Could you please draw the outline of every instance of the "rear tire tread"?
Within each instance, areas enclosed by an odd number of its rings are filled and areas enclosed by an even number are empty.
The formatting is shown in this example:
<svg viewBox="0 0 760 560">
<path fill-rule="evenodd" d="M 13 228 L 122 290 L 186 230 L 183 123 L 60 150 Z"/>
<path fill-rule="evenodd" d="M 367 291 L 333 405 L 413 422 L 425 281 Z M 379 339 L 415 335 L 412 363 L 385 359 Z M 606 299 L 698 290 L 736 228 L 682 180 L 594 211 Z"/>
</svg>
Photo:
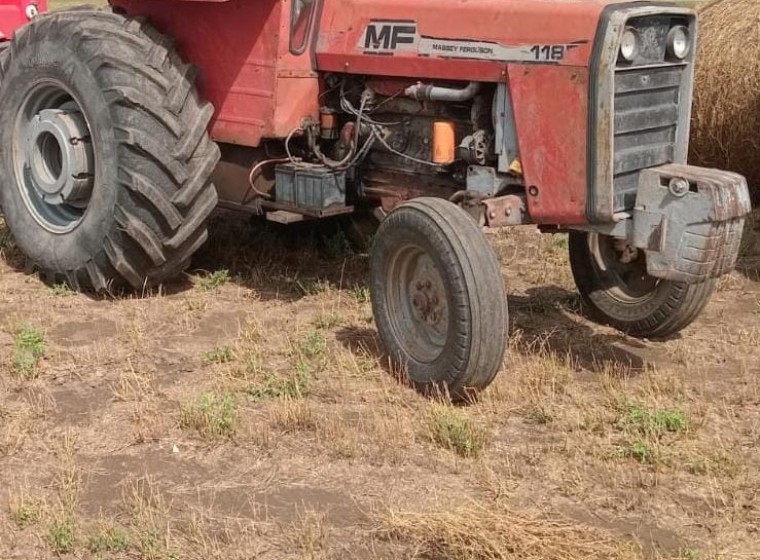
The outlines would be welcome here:
<svg viewBox="0 0 760 560">
<path fill-rule="evenodd" d="M 70 36 L 79 53 L 101 87 L 113 119 L 119 174 L 118 189 L 124 189 L 129 196 L 120 195 L 115 210 L 117 229 L 106 235 L 101 256 L 95 255 L 78 270 L 60 272 L 73 287 L 104 291 L 111 287 L 109 277 L 116 273 L 116 281 L 140 289 L 158 279 L 163 280 L 184 270 L 192 254 L 207 239 L 206 220 L 216 205 L 217 195 L 210 177 L 220 157 L 219 149 L 208 137 L 208 127 L 215 110 L 194 93 L 195 69 L 182 61 L 174 50 L 174 40 L 160 33 L 140 18 L 131 19 L 107 9 L 82 8 L 48 15 L 32 23 L 20 32 L 3 60 L 0 74 L 4 75 L 19 48 L 30 48 L 29 42 L 48 33 Z M 168 146 L 158 139 L 168 135 L 177 142 Z M 162 170 L 165 177 L 150 177 L 150 169 Z"/>
</svg>

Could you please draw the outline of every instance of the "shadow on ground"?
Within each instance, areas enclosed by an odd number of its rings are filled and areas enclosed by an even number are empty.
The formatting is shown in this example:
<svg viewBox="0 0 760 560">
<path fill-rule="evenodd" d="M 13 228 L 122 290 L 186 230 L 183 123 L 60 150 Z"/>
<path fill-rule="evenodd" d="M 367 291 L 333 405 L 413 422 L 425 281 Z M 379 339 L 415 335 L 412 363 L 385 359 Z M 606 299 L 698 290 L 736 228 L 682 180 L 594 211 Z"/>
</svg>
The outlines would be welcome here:
<svg viewBox="0 0 760 560">
<path fill-rule="evenodd" d="M 137 292 L 130 290 L 115 290 L 107 294 L 86 294 L 93 299 L 120 299 L 126 297 L 150 297 L 160 290 L 163 295 L 172 295 L 192 289 L 194 285 L 190 275 L 209 276 L 219 271 L 226 271 L 232 282 L 256 291 L 262 299 L 277 299 L 292 301 L 317 293 L 326 287 L 341 288 L 365 288 L 367 284 L 367 255 L 359 252 L 347 233 L 346 222 L 335 219 L 286 226 L 251 218 L 242 214 L 219 211 L 210 222 L 208 242 L 196 253 L 187 274 L 156 288 Z M 56 284 L 55 279 L 45 277 L 29 264 L 0 219 L 0 257 L 19 274 L 34 275 L 51 288 Z"/>
<path fill-rule="evenodd" d="M 652 348 L 650 344 L 628 337 L 621 333 L 609 334 L 595 332 L 593 328 L 580 319 L 580 302 L 577 294 L 555 286 L 531 288 L 523 295 L 513 295 L 509 297 L 510 313 L 510 337 L 519 337 L 511 348 L 526 356 L 533 356 L 543 353 L 551 353 L 561 358 L 568 356 L 574 367 L 594 373 L 606 372 L 613 374 L 630 376 L 643 372 L 648 364 L 644 356 L 651 356 Z M 388 355 L 375 328 L 350 326 L 336 331 L 337 341 L 357 356 L 369 357 L 377 362 L 390 375 L 396 379 L 404 378 L 390 364 Z"/>
<path fill-rule="evenodd" d="M 647 343 L 628 337 L 621 333 L 610 334 L 597 332 L 581 318 L 581 303 L 578 294 L 556 286 L 542 286 L 528 289 L 524 295 L 513 295 L 509 297 L 510 311 L 510 332 L 513 336 L 518 332 L 520 336 L 516 349 L 527 356 L 542 352 L 550 352 L 560 357 L 569 356 L 575 367 L 594 372 L 624 372 L 628 374 L 642 371 L 647 367 L 643 356 L 651 354 L 651 348 Z"/>
<path fill-rule="evenodd" d="M 345 223 L 336 219 L 308 223 L 284 225 L 248 218 L 239 214 L 220 213 L 210 222 L 209 239 L 192 261 L 191 272 L 203 276 L 219 270 L 227 270 L 233 282 L 257 292 L 262 299 L 278 299 L 293 301 L 322 291 L 325 287 L 363 289 L 367 287 L 368 261 L 366 253 L 357 252 L 346 232 Z"/>
</svg>

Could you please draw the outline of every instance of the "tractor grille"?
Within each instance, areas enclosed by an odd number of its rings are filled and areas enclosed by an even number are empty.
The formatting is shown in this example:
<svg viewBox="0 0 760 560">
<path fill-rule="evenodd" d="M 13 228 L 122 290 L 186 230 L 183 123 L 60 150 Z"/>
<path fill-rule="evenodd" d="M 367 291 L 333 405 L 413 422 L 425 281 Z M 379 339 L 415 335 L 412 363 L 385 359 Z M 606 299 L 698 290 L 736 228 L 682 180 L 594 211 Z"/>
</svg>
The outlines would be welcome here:
<svg viewBox="0 0 760 560">
<path fill-rule="evenodd" d="M 614 78 L 614 144 L 613 179 L 614 206 L 615 212 L 633 209 L 635 202 L 639 172 L 643 169 L 674 162 L 679 118 L 680 90 L 683 74 L 686 70 L 686 64 L 651 64 L 642 66 L 617 67 Z"/>
</svg>

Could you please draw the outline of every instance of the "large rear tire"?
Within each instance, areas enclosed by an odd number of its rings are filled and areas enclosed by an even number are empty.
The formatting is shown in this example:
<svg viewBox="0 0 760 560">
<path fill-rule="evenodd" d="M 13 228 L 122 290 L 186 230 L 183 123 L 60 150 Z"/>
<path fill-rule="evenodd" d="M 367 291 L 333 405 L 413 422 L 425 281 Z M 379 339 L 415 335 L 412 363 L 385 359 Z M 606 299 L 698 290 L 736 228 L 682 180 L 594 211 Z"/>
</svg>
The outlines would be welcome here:
<svg viewBox="0 0 760 560">
<path fill-rule="evenodd" d="M 658 338 L 672 336 L 693 322 L 708 303 L 714 287 L 714 281 L 710 280 L 696 284 L 689 284 L 656 279 L 647 274 L 644 251 L 632 249 L 608 236 L 591 233 L 574 231 L 569 234 L 569 253 L 571 269 L 583 302 L 591 317 L 599 322 L 608 324 L 635 337 Z"/>
<path fill-rule="evenodd" d="M 187 268 L 191 256 L 207 239 L 206 222 L 218 199 L 210 177 L 219 157 L 219 149 L 210 139 L 207 130 L 214 108 L 200 99 L 193 85 L 195 71 L 175 54 L 170 40 L 143 22 L 105 10 L 79 9 L 41 16 L 16 33 L 8 56 L 2 61 L 3 87 L 0 97 L 0 143 L 4 148 L 0 164 L 3 180 L 0 198 L 8 226 L 32 266 L 42 271 L 49 281 L 65 281 L 75 288 L 102 291 L 125 285 L 137 289 L 165 281 Z"/>
<path fill-rule="evenodd" d="M 446 390 L 456 400 L 466 399 L 489 385 L 499 370 L 504 356 L 508 322 L 506 298 L 499 263 L 486 237 L 466 213 L 448 201 L 432 198 L 418 198 L 399 206 L 383 220 L 375 236 L 371 254 L 370 275 L 373 310 L 379 334 L 395 366 L 404 371 L 410 380 L 425 391 Z"/>
</svg>

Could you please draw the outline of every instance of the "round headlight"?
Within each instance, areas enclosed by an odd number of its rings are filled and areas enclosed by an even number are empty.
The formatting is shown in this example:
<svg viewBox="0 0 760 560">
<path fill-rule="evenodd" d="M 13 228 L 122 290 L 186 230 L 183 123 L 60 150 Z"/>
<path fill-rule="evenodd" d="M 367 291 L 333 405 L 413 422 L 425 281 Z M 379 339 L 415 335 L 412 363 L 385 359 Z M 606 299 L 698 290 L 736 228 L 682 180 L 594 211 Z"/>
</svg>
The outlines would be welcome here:
<svg viewBox="0 0 760 560">
<path fill-rule="evenodd" d="M 639 48 L 639 33 L 633 28 L 629 27 L 624 30 L 621 42 L 620 55 L 626 62 L 632 62 L 638 54 Z"/>
<path fill-rule="evenodd" d="M 689 32 L 685 26 L 674 26 L 669 32 L 667 38 L 667 51 L 669 56 L 682 60 L 689 54 L 691 47 Z"/>
<path fill-rule="evenodd" d="M 39 14 L 39 10 L 37 5 L 35 4 L 30 4 L 26 7 L 25 12 L 25 14 L 27 18 L 31 20 Z"/>
</svg>

